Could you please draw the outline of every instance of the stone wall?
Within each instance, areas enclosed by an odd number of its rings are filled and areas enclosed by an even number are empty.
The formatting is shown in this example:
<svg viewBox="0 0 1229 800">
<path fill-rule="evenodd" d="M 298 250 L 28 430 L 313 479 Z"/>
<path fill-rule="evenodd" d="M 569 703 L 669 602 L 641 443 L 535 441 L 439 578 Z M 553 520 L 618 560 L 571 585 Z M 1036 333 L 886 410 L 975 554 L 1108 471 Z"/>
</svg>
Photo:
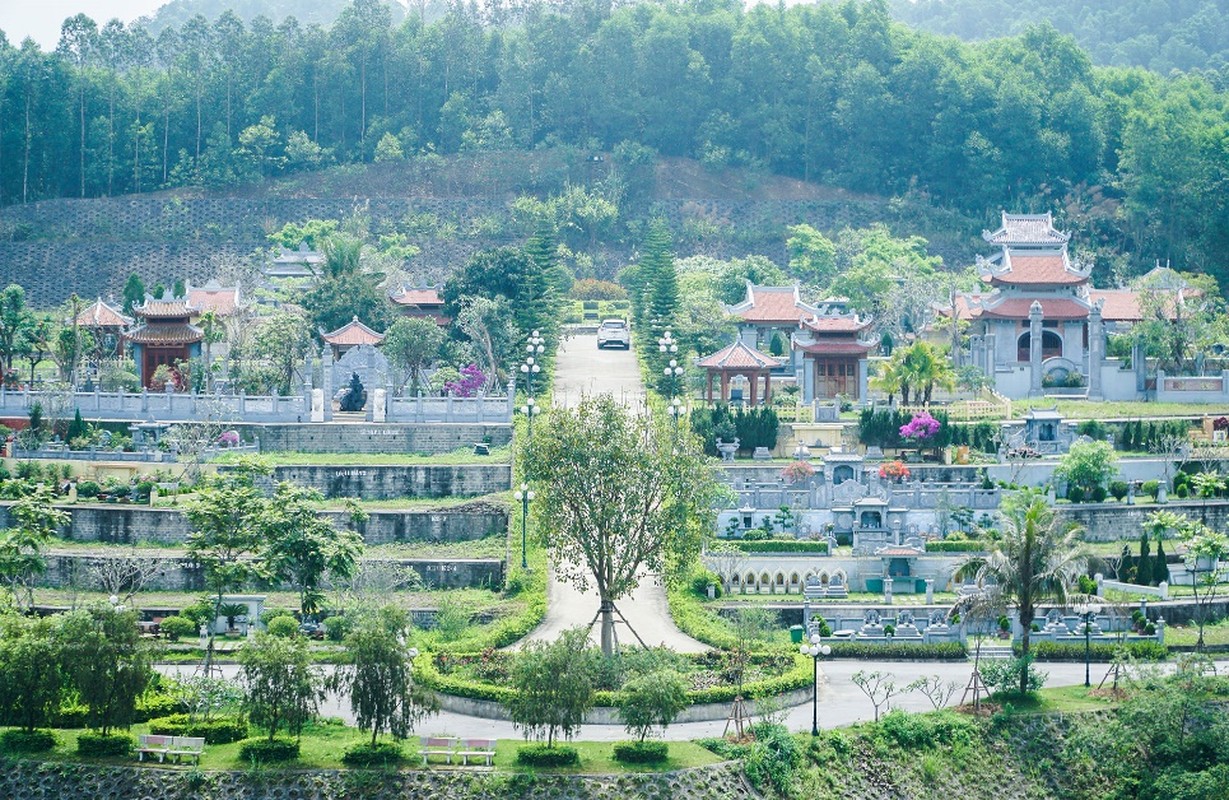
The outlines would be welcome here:
<svg viewBox="0 0 1229 800">
<path fill-rule="evenodd" d="M 405 559 L 380 559 L 413 568 L 430 588 L 496 588 L 502 585 L 504 565 L 501 559 Z M 164 591 L 198 592 L 205 590 L 203 569 L 183 555 L 161 555 L 141 550 L 141 556 L 156 558 L 160 563 L 161 570 L 146 586 L 147 590 Z M 84 587 L 89 586 L 90 564 L 108 554 L 88 553 L 61 553 L 51 552 L 46 555 L 47 569 L 39 581 L 39 585 L 57 588 L 73 586 Z M 291 586 L 274 587 L 289 591 Z"/>
<path fill-rule="evenodd" d="M 510 465 L 497 463 L 465 465 L 283 465 L 275 468 L 273 479 L 316 489 L 329 498 L 359 498 L 370 500 L 411 498 L 473 497 L 508 490 L 512 481 Z"/>
<path fill-rule="evenodd" d="M 452 800 L 561 800 L 565 798 L 592 798 L 596 800 L 623 798 L 688 798 L 692 800 L 755 800 L 759 797 L 748 784 L 737 761 L 677 771 L 610 775 L 496 773 L 478 768 L 387 771 L 271 771 L 267 769 L 244 771 L 189 771 L 147 767 L 12 760 L 0 774 L 0 796 L 10 800 L 48 800 L 62 798 L 140 800 L 146 798 L 190 798 L 198 800 L 396 800 L 400 798 L 448 798 Z"/>
<path fill-rule="evenodd" d="M 1229 522 L 1229 501 L 1210 501 L 1206 505 L 1200 501 L 1173 501 L 1164 505 L 1128 505 L 1118 502 L 1073 504 L 1057 506 L 1061 520 L 1078 523 L 1086 529 L 1085 539 L 1092 541 L 1138 540 L 1141 532 L 1144 519 L 1154 511 L 1163 510 L 1185 515 L 1196 520 L 1203 520 L 1214 529 L 1223 530 Z"/>
<path fill-rule="evenodd" d="M 492 504 L 482 503 L 457 508 L 415 511 L 379 510 L 370 512 L 368 520 L 356 527 L 369 545 L 395 542 L 451 542 L 471 540 L 501 534 L 507 529 L 508 509 Z M 62 537 L 73 541 L 130 544 L 144 542 L 175 545 L 185 543 L 191 531 L 187 518 L 179 510 L 115 504 L 65 506 L 71 518 L 68 526 L 60 532 Z M 347 523 L 347 515 L 341 511 L 328 511 L 323 513 L 341 528 Z M 0 503 L 0 529 L 10 524 L 9 509 L 12 503 Z"/>
<path fill-rule="evenodd" d="M 372 454 L 441 453 L 469 447 L 488 438 L 492 446 L 499 447 L 510 443 L 512 436 L 511 426 L 506 423 L 403 423 L 309 424 L 288 423 L 242 426 L 260 440 L 263 452 L 290 451 L 313 453 L 355 453 Z"/>
</svg>

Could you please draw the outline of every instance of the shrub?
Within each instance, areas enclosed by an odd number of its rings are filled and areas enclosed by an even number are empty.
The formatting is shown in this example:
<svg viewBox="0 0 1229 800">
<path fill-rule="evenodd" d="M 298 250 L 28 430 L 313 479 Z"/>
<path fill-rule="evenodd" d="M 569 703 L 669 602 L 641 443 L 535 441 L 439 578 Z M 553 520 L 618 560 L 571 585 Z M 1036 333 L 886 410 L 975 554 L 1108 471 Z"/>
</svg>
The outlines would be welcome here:
<svg viewBox="0 0 1229 800">
<path fill-rule="evenodd" d="M 1121 501 L 1126 497 L 1129 492 L 1129 485 L 1124 481 L 1117 480 L 1112 482 L 1109 487 L 1109 492 L 1116 500 Z"/>
<path fill-rule="evenodd" d="M 749 540 L 745 539 L 732 542 L 733 545 L 744 552 L 759 553 L 828 553 L 828 543 L 802 540 L 789 540 L 771 539 Z M 750 536 L 751 532 L 746 535 Z"/>
<path fill-rule="evenodd" d="M 295 637 L 299 630 L 299 624 L 293 617 L 277 616 L 266 625 L 268 634 L 278 637 L 287 638 Z"/>
<path fill-rule="evenodd" d="M 118 733 L 112 734 L 105 734 L 86 732 L 79 736 L 77 742 L 77 753 L 82 756 L 93 757 L 121 757 L 129 755 L 134 743 L 131 735 Z"/>
<path fill-rule="evenodd" d="M 1078 589 L 1081 594 L 1090 595 L 1096 594 L 1096 584 L 1095 580 L 1086 575 L 1080 575 L 1078 578 Z"/>
<path fill-rule="evenodd" d="M 175 615 L 166 618 L 161 622 L 159 628 L 169 641 L 176 642 L 182 637 L 190 637 L 198 631 L 197 625 L 193 620 L 181 615 Z"/>
<path fill-rule="evenodd" d="M 335 615 L 326 618 L 323 623 L 328 641 L 338 642 L 342 641 L 350 628 L 350 622 L 347 617 L 340 615 Z"/>
<path fill-rule="evenodd" d="M 979 542 L 973 541 L 962 541 L 952 539 L 957 535 L 953 533 L 948 535 L 947 539 L 940 541 L 932 541 L 926 542 L 925 548 L 926 552 L 978 552 L 987 549 L 985 545 Z"/>
<path fill-rule="evenodd" d="M 379 742 L 373 744 L 366 742 L 352 746 L 345 751 L 342 758 L 343 763 L 352 767 L 379 767 L 396 765 L 404 760 L 404 753 L 400 745 L 390 742 Z"/>
<path fill-rule="evenodd" d="M 79 498 L 91 499 L 97 497 L 101 490 L 100 486 L 97 482 L 90 480 L 84 480 L 77 483 L 77 493 Z"/>
<path fill-rule="evenodd" d="M 180 713 L 149 720 L 150 733 L 162 735 L 203 737 L 207 744 L 225 744 L 245 739 L 249 734 L 249 727 L 246 721 L 238 717 L 228 716 L 191 720 L 187 714 Z"/>
<path fill-rule="evenodd" d="M 175 713 L 181 710 L 183 706 L 179 699 L 169 694 L 154 691 L 150 691 L 138 699 L 135 705 L 133 718 L 133 722 L 141 722 Z"/>
<path fill-rule="evenodd" d="M 1085 496 L 1084 490 L 1079 485 L 1070 485 L 1066 494 L 1068 500 L 1069 500 L 1073 503 L 1080 503 L 1084 502 Z"/>
<path fill-rule="evenodd" d="M 1158 661 L 1168 659 L 1169 651 L 1165 645 L 1152 641 L 1135 641 L 1122 644 L 1110 643 L 1092 643 L 1089 649 L 1092 661 L 1113 662 L 1120 647 L 1124 648 L 1135 659 L 1141 661 Z M 1038 661 L 1053 662 L 1083 662 L 1085 658 L 1085 648 L 1083 643 L 1035 642 L 1030 649 L 1030 656 Z"/>
<path fill-rule="evenodd" d="M 88 707 L 79 703 L 74 703 L 70 705 L 63 705 L 53 714 L 52 727 L 65 729 L 85 727 L 89 712 Z"/>
<path fill-rule="evenodd" d="M 260 615 L 260 622 L 266 626 L 275 619 L 281 617 L 295 618 L 293 611 L 287 608 L 273 608 L 262 611 Z"/>
<path fill-rule="evenodd" d="M 1189 493 L 1188 485 L 1184 483 L 1176 487 L 1175 495 L 1180 499 L 1184 499 L 1188 497 Z"/>
<path fill-rule="evenodd" d="M 796 770 L 801 766 L 803 754 L 797 739 L 790 735 L 783 726 L 762 723 L 753 726 L 752 730 L 756 740 L 748 748 L 744 764 L 744 771 L 754 786 L 761 790 L 770 784 L 781 795 L 788 796 L 794 782 Z"/>
<path fill-rule="evenodd" d="M 544 744 L 533 744 L 522 747 L 517 750 L 516 761 L 519 765 L 545 767 L 561 767 L 578 765 L 580 760 L 578 752 L 575 748 L 565 745 L 558 745 L 549 747 Z"/>
<path fill-rule="evenodd" d="M 299 743 L 293 740 L 277 738 L 273 739 L 246 739 L 240 743 L 240 758 L 244 761 L 256 763 L 279 762 L 291 761 L 299 758 L 300 748 Z"/>
<path fill-rule="evenodd" d="M 1144 495 L 1152 496 L 1155 497 L 1159 493 L 1160 483 L 1156 480 L 1149 480 L 1143 482 L 1141 486 L 1141 490 Z"/>
<path fill-rule="evenodd" d="M 957 642 L 923 643 L 895 642 L 888 644 L 877 644 L 841 641 L 831 643 L 832 657 L 875 660 L 888 659 L 913 660 L 963 660 L 967 658 L 967 652 L 964 644 Z"/>
<path fill-rule="evenodd" d="M 976 730 L 976 724 L 966 716 L 948 710 L 925 714 L 909 713 L 895 708 L 881 718 L 877 734 L 898 747 L 909 750 L 943 748 L 971 742 Z"/>
<path fill-rule="evenodd" d="M 45 752 L 54 748 L 58 742 L 52 731 L 42 730 L 27 731 L 19 729 L 8 729 L 0 737 L 0 745 L 9 752 L 30 753 Z"/>
<path fill-rule="evenodd" d="M 627 764 L 657 764 L 666 761 L 668 757 L 668 746 L 666 742 L 649 740 L 647 741 L 623 742 L 615 744 L 613 751 L 615 760 Z"/>
<path fill-rule="evenodd" d="M 1009 694 L 1018 693 L 1021 670 L 1027 670 L 1027 684 L 1029 693 L 1038 691 L 1046 681 L 1048 674 L 1039 671 L 1032 665 L 1033 653 L 1029 659 L 1015 658 L 1010 660 L 988 661 L 981 662 L 980 671 L 987 686 L 996 693 Z"/>
<path fill-rule="evenodd" d="M 1103 486 L 1096 486 L 1091 490 L 1090 497 L 1092 502 L 1098 503 L 1105 502 L 1107 495 L 1107 489 Z"/>
</svg>

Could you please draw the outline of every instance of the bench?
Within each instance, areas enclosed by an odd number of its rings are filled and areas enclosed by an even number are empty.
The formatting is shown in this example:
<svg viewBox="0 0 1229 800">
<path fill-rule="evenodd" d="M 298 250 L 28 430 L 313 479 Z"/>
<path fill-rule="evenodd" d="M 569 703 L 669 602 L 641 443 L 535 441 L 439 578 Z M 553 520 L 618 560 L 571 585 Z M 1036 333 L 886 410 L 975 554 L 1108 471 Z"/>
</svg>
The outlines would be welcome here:
<svg viewBox="0 0 1229 800">
<path fill-rule="evenodd" d="M 138 760 L 143 762 L 143 757 L 145 753 L 158 754 L 159 762 L 163 762 L 171 747 L 175 737 L 166 735 L 139 734 L 138 751 Z"/>
<path fill-rule="evenodd" d="M 199 764 L 200 757 L 203 753 L 205 742 L 204 737 L 197 737 L 175 736 L 166 754 L 175 756 L 176 763 L 180 763 L 180 759 L 184 757 L 192 758 L 194 764 Z"/>
<path fill-rule="evenodd" d="M 485 739 L 464 739 L 462 745 L 462 749 L 456 754 L 462 757 L 464 765 L 468 765 L 468 758 L 484 758 L 486 766 L 492 766 L 495 750 L 495 740 Z"/>
<path fill-rule="evenodd" d="M 446 758 L 447 763 L 451 765 L 457 742 L 456 738 L 444 737 L 420 737 L 421 746 L 419 752 L 423 760 L 423 766 L 427 765 L 430 756 L 442 756 Z"/>
</svg>

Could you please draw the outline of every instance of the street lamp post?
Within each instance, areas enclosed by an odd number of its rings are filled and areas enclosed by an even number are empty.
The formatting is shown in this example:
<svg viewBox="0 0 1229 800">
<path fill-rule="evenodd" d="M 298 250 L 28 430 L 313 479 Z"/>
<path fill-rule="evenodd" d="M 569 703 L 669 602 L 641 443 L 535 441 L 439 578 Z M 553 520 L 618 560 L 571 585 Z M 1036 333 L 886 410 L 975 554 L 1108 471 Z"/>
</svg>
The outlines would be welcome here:
<svg viewBox="0 0 1229 800">
<path fill-rule="evenodd" d="M 681 418 L 687 414 L 688 410 L 683 401 L 676 397 L 674 397 L 667 406 L 667 413 L 671 416 L 672 422 L 676 428 Z"/>
<path fill-rule="evenodd" d="M 1101 605 L 1097 603 L 1079 603 L 1074 606 L 1074 611 L 1084 619 L 1085 652 L 1085 688 L 1091 688 L 1090 673 L 1090 640 L 1092 620 L 1101 613 L 1102 609 Z"/>
<path fill-rule="evenodd" d="M 684 374 L 684 369 L 674 357 L 678 352 L 678 342 L 673 338 L 671 330 L 667 329 L 658 341 L 659 352 L 669 358 L 668 365 L 663 368 L 663 373 L 666 380 L 667 392 L 671 398 L 677 395 L 677 380 Z"/>
<path fill-rule="evenodd" d="M 529 487 L 527 483 L 521 483 L 520 487 L 514 494 L 514 499 L 522 504 L 522 558 L 521 563 L 522 569 L 527 569 L 527 546 L 526 542 L 527 520 L 527 516 L 529 504 L 535 497 L 535 493 Z"/>
<path fill-rule="evenodd" d="M 532 427 L 534 417 L 541 413 L 541 408 L 536 402 L 533 397 L 529 397 L 524 405 L 520 406 L 520 410 L 527 420 L 527 431 L 528 439 L 532 442 Z"/>
<path fill-rule="evenodd" d="M 810 636 L 809 643 L 803 643 L 800 647 L 800 654 L 812 656 L 813 662 L 813 713 L 812 736 L 818 736 L 818 664 L 821 656 L 827 656 L 832 652 L 829 645 L 823 643 L 821 637 L 818 633 Z"/>
<path fill-rule="evenodd" d="M 541 367 L 537 360 L 544 352 L 545 339 L 540 334 L 538 330 L 534 330 L 527 341 L 525 362 L 520 366 L 520 370 L 526 377 L 526 390 L 529 395 L 533 394 L 532 383 L 533 377 L 541 371 Z"/>
</svg>

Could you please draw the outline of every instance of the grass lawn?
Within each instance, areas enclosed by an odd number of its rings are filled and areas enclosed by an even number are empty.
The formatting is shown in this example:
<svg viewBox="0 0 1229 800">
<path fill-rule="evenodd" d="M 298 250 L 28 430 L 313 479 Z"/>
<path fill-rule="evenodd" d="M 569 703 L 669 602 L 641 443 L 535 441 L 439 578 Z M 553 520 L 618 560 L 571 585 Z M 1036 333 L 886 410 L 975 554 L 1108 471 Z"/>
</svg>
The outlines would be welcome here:
<svg viewBox="0 0 1229 800">
<path fill-rule="evenodd" d="M 472 613 L 485 610 L 503 613 L 522 607 L 526 601 L 520 597 L 505 598 L 501 593 L 485 589 L 469 588 L 464 589 L 401 591 L 381 595 L 383 600 L 407 609 L 434 608 L 446 600 Z M 34 602 L 38 605 L 66 607 L 82 607 L 95 602 L 105 602 L 107 595 L 98 591 L 44 588 L 34 588 Z M 204 596 L 203 592 L 154 591 L 138 593 L 130 603 L 136 608 L 182 608 L 195 602 Z M 264 592 L 266 609 L 298 607 L 297 592 Z M 353 602 L 346 598 L 330 595 L 330 607 L 344 609 Z"/>
<path fill-rule="evenodd" d="M 1098 419 L 1103 421 L 1115 419 L 1135 419 L 1152 417 L 1181 416 L 1201 417 L 1205 415 L 1219 416 L 1229 411 L 1229 407 L 1210 404 L 1119 401 L 1098 401 L 1034 398 L 1012 402 L 1012 416 L 1019 419 L 1031 408 L 1052 408 L 1056 405 L 1062 415 L 1070 419 Z"/>
<path fill-rule="evenodd" d="M 1179 625 L 1167 626 L 1165 630 L 1165 644 L 1173 646 L 1195 646 L 1198 639 L 1198 627 L 1194 623 L 1187 625 Z M 1206 625 L 1204 629 L 1204 640 L 1206 645 L 1229 645 L 1229 621 L 1222 620 L 1216 623 Z"/>
<path fill-rule="evenodd" d="M 600 774 L 669 771 L 718 763 L 722 758 L 692 742 L 669 742 L 669 759 L 663 765 L 623 765 L 613 759 L 613 742 L 573 742 L 569 744 L 578 750 L 581 762 L 578 767 L 550 770 L 538 767 L 526 767 L 516 764 L 516 751 L 527 743 L 522 740 L 497 740 L 494 764 L 497 769 L 520 772 L 548 772 Z M 370 736 L 352 727 L 325 722 L 311 725 L 306 728 L 300 741 L 300 759 L 285 765 L 287 769 L 345 769 L 341 759 L 347 747 L 371 740 Z M 76 755 L 76 741 L 82 730 L 58 730 L 56 735 L 60 743 L 54 751 L 45 755 L 44 760 L 112 764 L 135 764 L 135 758 L 85 759 Z M 239 759 L 240 743 L 207 745 L 200 760 L 200 768 L 207 770 L 243 769 L 249 765 Z M 415 738 L 401 744 L 407 757 L 406 768 L 420 768 L 421 760 L 417 754 L 418 744 Z M 419 726 L 418 734 L 449 736 L 447 731 L 434 726 L 429 718 Z M 468 769 L 459 765 L 449 766 L 439 758 L 433 758 L 429 766 L 433 769 Z M 135 725 L 131 731 L 132 735 L 148 732 L 148 725 Z M 191 769 L 191 765 L 157 765 L 174 769 Z"/>
<path fill-rule="evenodd" d="M 488 456 L 475 456 L 471 448 L 461 448 L 447 453 L 431 454 L 411 454 L 312 453 L 283 451 L 261 453 L 261 458 L 279 466 L 316 465 L 361 466 L 440 465 L 511 464 L 511 446 L 493 447 Z M 233 463 L 243 457 L 236 454 L 224 454 L 211 463 L 220 464 Z"/>
<path fill-rule="evenodd" d="M 1096 687 L 1088 689 L 1081 685 L 1054 688 L 1044 688 L 1032 695 L 1023 697 L 1014 694 L 992 696 L 991 702 L 1003 704 L 1010 703 L 1014 712 L 1027 714 L 1070 713 L 1101 710 L 1113 707 L 1118 702 L 1109 697 L 1095 695 Z M 1094 676 L 1094 684 L 1099 681 L 1100 677 Z"/>
</svg>

